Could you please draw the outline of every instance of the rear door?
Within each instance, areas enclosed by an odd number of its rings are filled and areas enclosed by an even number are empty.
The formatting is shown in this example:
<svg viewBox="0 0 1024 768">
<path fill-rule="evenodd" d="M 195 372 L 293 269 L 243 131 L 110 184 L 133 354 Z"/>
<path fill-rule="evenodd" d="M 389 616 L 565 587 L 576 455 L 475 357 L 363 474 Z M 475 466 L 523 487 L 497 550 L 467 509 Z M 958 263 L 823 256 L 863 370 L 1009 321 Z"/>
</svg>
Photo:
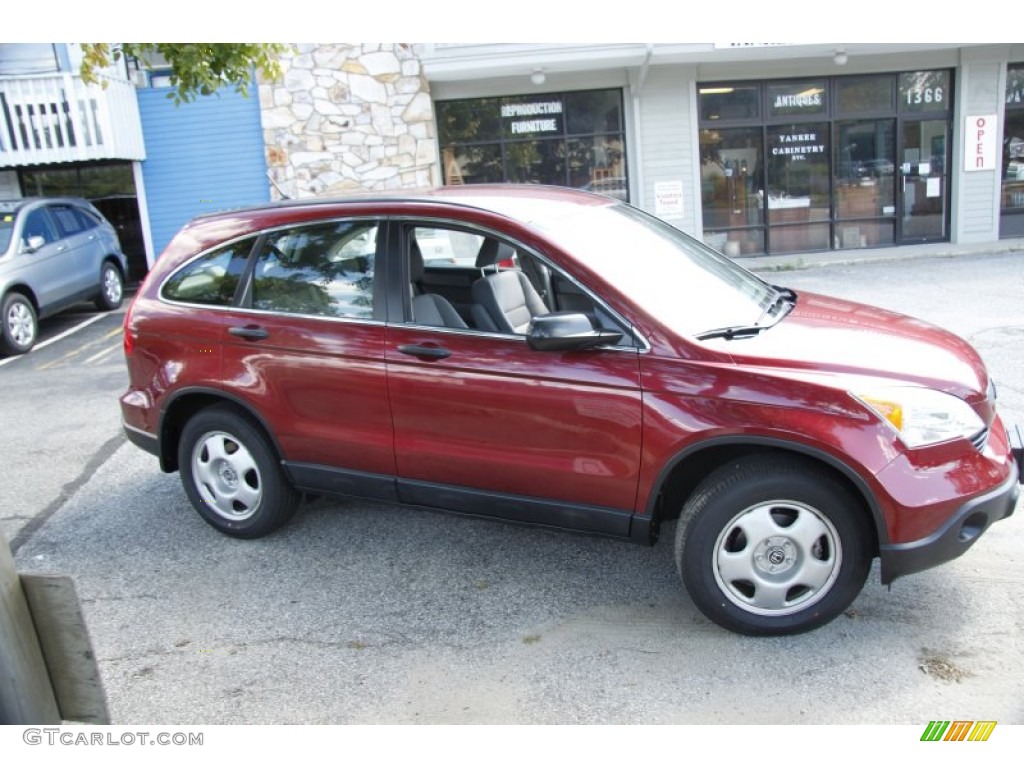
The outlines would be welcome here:
<svg viewBox="0 0 1024 768">
<path fill-rule="evenodd" d="M 88 219 L 73 206 L 66 204 L 54 204 L 49 207 L 52 216 L 57 225 L 63 246 L 59 259 L 63 271 L 67 280 L 67 292 L 64 297 L 75 296 L 89 291 L 98 285 L 100 264 L 99 251 L 102 247 L 95 222 Z"/>
<path fill-rule="evenodd" d="M 394 497 L 395 460 L 384 364 L 385 329 L 383 299 L 378 278 L 378 241 L 385 229 L 372 217 L 295 225 L 270 232 L 258 243 L 240 305 L 227 311 L 223 332 L 223 379 L 228 390 L 259 412 L 274 435 L 293 480 L 300 486 L 375 497 Z"/>
</svg>

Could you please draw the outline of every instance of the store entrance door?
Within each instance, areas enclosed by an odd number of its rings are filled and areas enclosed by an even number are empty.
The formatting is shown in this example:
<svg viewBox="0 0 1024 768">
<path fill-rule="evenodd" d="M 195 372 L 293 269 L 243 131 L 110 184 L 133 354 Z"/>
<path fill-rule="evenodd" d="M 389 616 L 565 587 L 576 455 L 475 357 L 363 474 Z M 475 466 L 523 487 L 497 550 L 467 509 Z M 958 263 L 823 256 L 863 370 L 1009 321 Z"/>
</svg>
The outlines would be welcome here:
<svg viewBox="0 0 1024 768">
<path fill-rule="evenodd" d="M 949 212 L 948 155 L 949 121 L 945 119 L 931 120 L 905 119 L 900 121 L 897 175 L 898 179 L 897 192 L 898 209 L 897 240 L 901 243 L 915 243 L 948 240 Z"/>
</svg>

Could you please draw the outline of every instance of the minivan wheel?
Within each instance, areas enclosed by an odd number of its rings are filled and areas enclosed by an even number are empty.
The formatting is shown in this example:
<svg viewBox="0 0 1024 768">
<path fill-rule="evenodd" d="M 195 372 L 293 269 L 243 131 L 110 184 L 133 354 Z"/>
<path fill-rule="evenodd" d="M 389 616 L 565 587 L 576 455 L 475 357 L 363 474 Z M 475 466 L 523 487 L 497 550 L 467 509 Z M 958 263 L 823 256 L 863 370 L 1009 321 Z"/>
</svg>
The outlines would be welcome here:
<svg viewBox="0 0 1024 768">
<path fill-rule="evenodd" d="M 108 261 L 104 263 L 101 270 L 100 291 L 95 302 L 98 309 L 102 311 L 109 311 L 119 308 L 122 302 L 124 290 L 124 281 L 120 271 L 113 263 Z"/>
<path fill-rule="evenodd" d="M 748 635 L 779 635 L 805 632 L 831 621 L 850 605 L 864 586 L 873 556 L 872 537 L 862 508 L 846 487 L 828 473 L 798 459 L 781 456 L 753 456 L 731 462 L 714 472 L 700 485 L 683 508 L 676 532 L 675 559 L 682 581 L 697 607 L 711 620 L 728 629 Z"/>
<path fill-rule="evenodd" d="M 295 512 L 300 496 L 289 484 L 271 447 L 261 431 L 245 417 L 228 407 L 216 406 L 201 411 L 190 419 L 182 432 L 179 447 L 179 466 L 183 485 L 189 500 L 205 521 L 223 533 L 240 538 L 255 538 L 268 534 L 285 524 Z"/>
<path fill-rule="evenodd" d="M 2 314 L 2 334 L 0 334 L 0 347 L 5 354 L 16 355 L 26 353 L 34 346 L 38 333 L 38 319 L 32 303 L 20 293 L 13 292 L 5 296 L 0 307 L 0 314 Z"/>
</svg>

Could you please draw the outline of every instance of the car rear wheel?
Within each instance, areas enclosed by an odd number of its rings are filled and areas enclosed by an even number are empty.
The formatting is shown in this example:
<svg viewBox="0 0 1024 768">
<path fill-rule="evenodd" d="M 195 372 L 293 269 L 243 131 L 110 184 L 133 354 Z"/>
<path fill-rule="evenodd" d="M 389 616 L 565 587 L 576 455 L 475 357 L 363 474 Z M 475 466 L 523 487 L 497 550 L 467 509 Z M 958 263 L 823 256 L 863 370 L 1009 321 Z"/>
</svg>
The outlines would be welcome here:
<svg viewBox="0 0 1024 768">
<path fill-rule="evenodd" d="M 804 632 L 827 623 L 846 610 L 860 592 L 867 577 L 873 553 L 872 538 L 862 507 L 844 485 L 825 471 L 792 457 L 756 456 L 734 461 L 714 472 L 697 489 L 683 508 L 676 532 L 675 560 L 682 580 L 693 601 L 706 616 L 723 627 L 747 635 L 778 635 Z"/>
<path fill-rule="evenodd" d="M 205 521 L 223 533 L 240 538 L 257 538 L 278 529 L 293 516 L 300 497 L 287 481 L 271 446 L 259 428 L 238 412 L 225 406 L 217 406 L 200 411 L 188 421 L 182 433 L 179 448 L 179 466 L 183 484 L 189 500 Z"/>
<path fill-rule="evenodd" d="M 101 271 L 100 292 L 95 302 L 98 309 L 102 311 L 110 311 L 118 308 L 122 302 L 124 290 L 124 282 L 120 270 L 110 261 L 104 263 Z"/>
<path fill-rule="evenodd" d="M 15 355 L 26 353 L 34 346 L 38 333 L 38 319 L 32 303 L 22 294 L 13 292 L 5 296 L 0 307 L 3 325 L 0 335 L 0 347 L 5 354 Z"/>
</svg>

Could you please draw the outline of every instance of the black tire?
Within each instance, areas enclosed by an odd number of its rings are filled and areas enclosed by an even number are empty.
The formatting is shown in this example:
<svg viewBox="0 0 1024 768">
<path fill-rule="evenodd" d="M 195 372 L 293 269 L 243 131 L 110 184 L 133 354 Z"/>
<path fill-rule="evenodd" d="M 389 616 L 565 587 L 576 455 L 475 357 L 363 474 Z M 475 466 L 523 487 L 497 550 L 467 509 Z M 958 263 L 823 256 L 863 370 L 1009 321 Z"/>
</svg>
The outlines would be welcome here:
<svg viewBox="0 0 1024 768">
<path fill-rule="evenodd" d="M 237 411 L 225 406 L 215 406 L 200 411 L 187 422 L 180 438 L 178 453 L 180 475 L 189 501 L 206 522 L 223 533 L 240 538 L 259 538 L 285 525 L 294 513 L 301 497 L 288 482 L 272 447 L 260 429 Z"/>
<path fill-rule="evenodd" d="M 9 355 L 19 355 L 27 352 L 35 345 L 38 335 L 38 319 L 34 306 L 24 295 L 16 292 L 11 292 L 4 297 L 0 308 L 0 318 L 2 318 L 2 330 L 0 330 L 0 350 Z"/>
<path fill-rule="evenodd" d="M 124 279 L 118 267 L 112 261 L 105 261 L 101 270 L 99 293 L 94 303 L 100 311 L 110 311 L 119 308 L 122 302 L 124 293 Z"/>
<path fill-rule="evenodd" d="M 845 610 L 861 592 L 873 558 L 873 538 L 863 506 L 841 482 L 822 469 L 796 457 L 761 455 L 733 461 L 708 476 L 684 505 L 676 532 L 675 561 L 685 587 L 699 610 L 718 625 L 745 635 L 783 635 L 804 632 L 826 624 Z"/>
</svg>

